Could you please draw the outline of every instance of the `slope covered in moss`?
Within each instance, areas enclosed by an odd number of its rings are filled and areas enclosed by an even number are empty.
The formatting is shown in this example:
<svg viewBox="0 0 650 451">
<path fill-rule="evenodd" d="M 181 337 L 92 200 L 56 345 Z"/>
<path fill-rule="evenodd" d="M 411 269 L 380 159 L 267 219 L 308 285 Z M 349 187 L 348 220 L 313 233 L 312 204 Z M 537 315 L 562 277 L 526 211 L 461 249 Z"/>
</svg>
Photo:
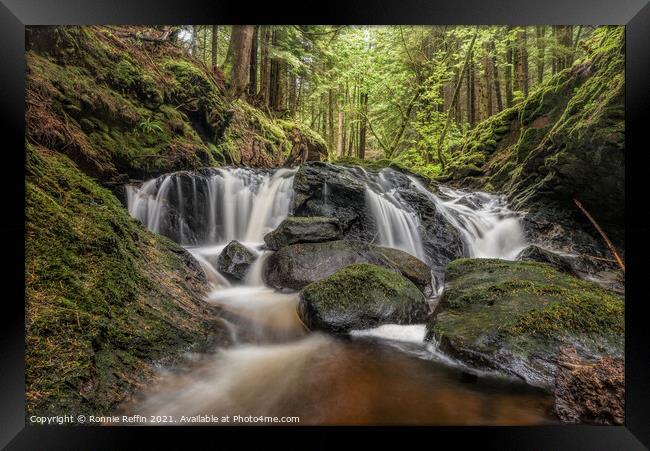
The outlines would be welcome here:
<svg viewBox="0 0 650 451">
<path fill-rule="evenodd" d="M 454 154 L 442 180 L 463 180 L 464 184 L 508 194 L 516 208 L 546 215 L 559 220 L 569 211 L 577 219 L 583 219 L 573 204 L 573 198 L 578 198 L 615 236 L 622 225 L 624 217 L 624 181 L 625 133 L 624 108 L 624 29 L 620 27 L 600 27 L 585 44 L 589 56 L 554 76 L 535 91 L 525 100 L 478 125 Z"/>
<path fill-rule="evenodd" d="M 243 101 L 232 101 L 225 92 L 220 71 L 212 72 L 190 57 L 180 48 L 169 42 L 150 42 L 137 39 L 138 27 L 29 27 L 27 31 L 27 136 L 30 141 L 64 152 L 86 172 L 105 181 L 122 182 L 130 178 L 144 178 L 172 171 L 227 164 L 269 167 L 282 165 L 294 146 L 293 134 L 297 131 L 303 141 L 323 155 L 327 153 L 323 140 L 300 124 L 272 118 Z"/>
<path fill-rule="evenodd" d="M 168 239 L 152 234 L 131 218 L 111 192 L 99 186 L 79 170 L 68 157 L 57 152 L 28 145 L 26 169 L 26 373 L 28 413 L 92 412 L 106 414 L 136 386 L 151 376 L 150 363 L 219 336 L 223 330 L 218 319 L 201 299 L 207 288 L 204 273 L 184 250 Z"/>
</svg>

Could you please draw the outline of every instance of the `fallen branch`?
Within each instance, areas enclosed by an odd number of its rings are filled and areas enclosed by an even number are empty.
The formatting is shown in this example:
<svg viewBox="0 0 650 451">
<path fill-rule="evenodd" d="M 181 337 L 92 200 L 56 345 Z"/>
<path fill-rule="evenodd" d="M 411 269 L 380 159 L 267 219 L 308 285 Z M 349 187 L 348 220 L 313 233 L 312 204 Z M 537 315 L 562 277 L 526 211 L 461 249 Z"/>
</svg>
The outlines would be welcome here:
<svg viewBox="0 0 650 451">
<path fill-rule="evenodd" d="M 144 41 L 157 42 L 165 42 L 169 40 L 169 38 L 173 31 L 174 27 L 170 27 L 165 30 L 161 36 L 155 36 L 137 33 L 120 32 L 120 31 L 116 32 L 115 34 L 122 37 L 136 39 Z"/>
<path fill-rule="evenodd" d="M 607 246 L 612 253 L 621 270 L 625 273 L 625 266 L 623 261 L 616 250 L 613 244 L 609 239 L 605 233 L 600 227 L 595 220 L 577 199 L 573 198 L 574 202 L 576 205 L 590 221 L 594 226 L 601 236 L 605 242 Z"/>
</svg>

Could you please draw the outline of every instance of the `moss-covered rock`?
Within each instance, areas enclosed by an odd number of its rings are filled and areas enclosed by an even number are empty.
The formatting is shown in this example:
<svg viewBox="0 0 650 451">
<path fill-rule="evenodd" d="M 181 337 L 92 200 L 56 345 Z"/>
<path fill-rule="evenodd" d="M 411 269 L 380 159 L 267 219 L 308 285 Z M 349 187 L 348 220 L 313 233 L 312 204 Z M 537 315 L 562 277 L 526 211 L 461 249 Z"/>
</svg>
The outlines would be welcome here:
<svg viewBox="0 0 650 451">
<path fill-rule="evenodd" d="M 338 240 L 342 238 L 339 221 L 335 218 L 325 217 L 298 217 L 292 216 L 287 218 L 273 231 L 264 236 L 264 241 L 269 249 L 276 250 L 291 244 L 330 241 Z"/>
<path fill-rule="evenodd" d="M 388 323 L 407 324 L 424 320 L 427 314 L 428 307 L 422 294 L 412 282 L 394 271 L 370 264 L 355 264 L 344 267 L 328 278 L 310 284 L 301 291 L 298 312 L 305 325 L 312 330 L 325 330 L 337 333 L 343 333 L 355 329 L 365 329 Z"/>
<path fill-rule="evenodd" d="M 605 355 L 622 356 L 624 341 L 624 303 L 623 298 L 594 284 L 557 271 L 545 264 L 534 262 L 516 262 L 488 259 L 460 259 L 449 264 L 446 270 L 446 284 L 444 294 L 428 326 L 428 337 L 437 341 L 442 350 L 474 367 L 494 369 L 523 378 L 529 382 L 547 387 L 552 385 L 560 347 L 566 345 L 576 346 L 583 359 L 594 359 Z"/>
<path fill-rule="evenodd" d="M 233 240 L 225 247 L 219 256 L 217 262 L 217 269 L 221 272 L 229 276 L 238 280 L 243 280 L 245 277 L 251 264 L 254 262 L 257 257 L 255 253 L 242 244 L 235 240 Z"/>
<path fill-rule="evenodd" d="M 302 243 L 289 245 L 281 248 L 266 260 L 263 270 L 263 276 L 265 283 L 277 289 L 288 288 L 298 290 L 313 282 L 326 278 L 348 265 L 359 263 L 367 263 L 384 267 L 402 274 L 414 283 L 423 291 L 428 291 L 431 283 L 431 270 L 427 264 L 405 252 L 400 250 L 377 246 L 365 242 L 348 240 L 338 240 L 318 243 Z"/>
<path fill-rule="evenodd" d="M 182 351 L 215 338 L 226 340 L 218 318 L 201 299 L 207 289 L 205 276 L 198 265 L 185 250 L 166 238 L 153 235 L 132 219 L 114 196 L 76 168 L 69 158 L 57 152 L 27 145 L 26 172 L 26 390 L 28 414 L 58 414 L 65 412 L 107 414 L 132 391 L 153 375 L 150 363 L 175 357 Z"/>
</svg>

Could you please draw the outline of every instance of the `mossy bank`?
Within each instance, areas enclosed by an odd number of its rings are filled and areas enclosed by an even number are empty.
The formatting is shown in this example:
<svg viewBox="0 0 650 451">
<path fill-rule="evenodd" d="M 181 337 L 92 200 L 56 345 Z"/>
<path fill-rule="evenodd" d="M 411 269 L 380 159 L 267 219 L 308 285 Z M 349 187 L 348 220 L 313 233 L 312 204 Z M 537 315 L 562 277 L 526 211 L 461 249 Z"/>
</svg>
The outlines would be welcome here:
<svg viewBox="0 0 650 451">
<path fill-rule="evenodd" d="M 170 240 L 147 231 L 129 215 L 109 190 L 101 187 L 79 170 L 66 155 L 27 144 L 26 184 L 26 392 L 28 413 L 57 414 L 64 412 L 107 414 L 135 388 L 152 376 L 151 364 L 162 359 L 174 358 L 180 352 L 215 340 L 224 342 L 223 326 L 215 313 L 201 300 L 207 289 L 205 275 L 184 250 Z"/>
<path fill-rule="evenodd" d="M 514 208 L 529 212 L 529 218 L 538 223 L 563 225 L 568 229 L 581 229 L 594 237 L 597 243 L 601 242 L 594 229 L 572 202 L 576 198 L 592 213 L 619 247 L 623 247 L 625 142 L 625 42 L 624 29 L 620 27 L 600 27 L 584 44 L 587 56 L 540 85 L 524 100 L 479 124 L 469 134 L 461 145 L 454 149 L 444 174 L 439 180 L 507 194 Z M 589 238 L 570 233 L 577 246 L 587 253 L 600 253 L 601 249 L 586 242 Z M 536 232 L 543 232 L 541 225 Z"/>
</svg>

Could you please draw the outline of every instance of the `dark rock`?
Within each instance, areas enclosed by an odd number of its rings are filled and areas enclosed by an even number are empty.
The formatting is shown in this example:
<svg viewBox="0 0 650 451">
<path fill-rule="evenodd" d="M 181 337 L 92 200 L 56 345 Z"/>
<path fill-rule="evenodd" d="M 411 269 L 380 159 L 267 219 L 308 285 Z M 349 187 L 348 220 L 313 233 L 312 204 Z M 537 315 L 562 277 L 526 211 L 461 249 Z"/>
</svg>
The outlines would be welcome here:
<svg viewBox="0 0 650 451">
<path fill-rule="evenodd" d="M 294 196 L 292 208 L 294 216 L 320 216 L 333 217 L 339 220 L 344 239 L 373 242 L 377 235 L 377 225 L 366 200 L 366 189 L 369 184 L 383 191 L 382 183 L 388 181 L 395 187 L 404 204 L 418 216 L 421 224 L 419 232 L 428 262 L 433 268 L 442 268 L 450 261 L 463 255 L 463 243 L 457 230 L 447 222 L 442 213 L 438 211 L 429 192 L 414 188 L 413 178 L 402 172 L 389 168 L 381 170 L 382 180 L 379 171 L 355 166 L 341 166 L 320 162 L 311 162 L 302 165 L 295 175 L 294 182 Z"/>
<path fill-rule="evenodd" d="M 233 240 L 227 245 L 218 257 L 217 265 L 217 269 L 221 272 L 239 280 L 243 280 L 250 266 L 257 258 L 256 254 L 254 253 L 245 246 L 237 241 Z"/>
<path fill-rule="evenodd" d="M 288 288 L 298 290 L 313 282 L 326 278 L 346 266 L 357 263 L 368 263 L 384 267 L 400 273 L 417 285 L 424 292 L 431 285 L 431 275 L 430 268 L 422 261 L 400 250 L 382 247 L 359 241 L 340 240 L 320 243 L 302 243 L 286 246 L 274 253 L 264 262 L 263 276 L 266 284 L 277 289 Z"/>
<path fill-rule="evenodd" d="M 528 246 L 520 252 L 516 259 L 523 261 L 535 261 L 548 264 L 560 272 L 571 273 L 573 272 L 569 259 L 553 252 L 535 245 Z"/>
<path fill-rule="evenodd" d="M 409 280 L 397 273 L 385 268 L 369 264 L 354 264 L 343 268 L 327 278 L 310 284 L 301 291 L 298 312 L 305 325 L 312 330 L 323 330 L 339 333 L 347 332 L 353 329 L 365 329 L 388 323 L 409 324 L 424 320 L 428 312 L 428 307 L 421 291 Z"/>
<path fill-rule="evenodd" d="M 291 244 L 329 241 L 338 240 L 342 238 L 338 219 L 325 217 L 289 217 L 282 222 L 276 229 L 265 236 L 264 240 L 268 248 L 275 250 Z"/>
<path fill-rule="evenodd" d="M 446 270 L 446 284 L 444 293 L 427 327 L 427 336 L 436 340 L 442 351 L 474 367 L 492 369 L 522 378 L 528 382 L 549 389 L 553 387 L 554 377 L 558 367 L 558 355 L 560 347 L 570 344 L 576 346 L 582 358 L 594 360 L 603 356 L 622 356 L 624 341 L 624 303 L 623 298 L 592 283 L 557 271 L 545 264 L 534 262 L 514 262 L 490 259 L 460 259 L 449 264 Z"/>
<path fill-rule="evenodd" d="M 593 362 L 586 361 L 578 357 L 576 349 L 571 347 L 566 349 L 562 349 L 559 368 L 555 378 L 555 411 L 559 419 L 565 422 L 600 424 L 613 424 L 620 425 L 624 424 L 625 414 L 625 375 L 623 359 L 618 358 L 606 357 Z"/>
</svg>

